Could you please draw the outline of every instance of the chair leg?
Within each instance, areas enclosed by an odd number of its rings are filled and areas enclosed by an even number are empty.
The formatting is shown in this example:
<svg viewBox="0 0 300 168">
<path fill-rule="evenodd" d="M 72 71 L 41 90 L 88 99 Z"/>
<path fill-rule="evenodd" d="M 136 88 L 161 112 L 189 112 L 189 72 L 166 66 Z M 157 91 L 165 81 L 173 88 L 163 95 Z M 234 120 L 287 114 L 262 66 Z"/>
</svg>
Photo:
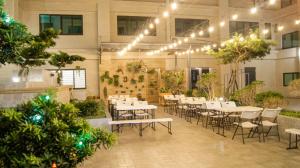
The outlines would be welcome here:
<svg viewBox="0 0 300 168">
<path fill-rule="evenodd" d="M 233 140 L 235 136 L 239 126 L 237 125 L 233 136 L 232 139 Z"/>
<path fill-rule="evenodd" d="M 197 122 L 197 126 L 199 124 L 200 118 L 200 114 L 198 114 L 198 115 L 197 118 L 198 116 Z"/>
<path fill-rule="evenodd" d="M 243 127 L 241 127 L 242 132 L 242 136 L 243 144 L 245 144 L 244 135 Z"/>
<path fill-rule="evenodd" d="M 277 124 L 276 128 L 277 126 L 277 132 L 279 142 L 280 140 L 279 127 Z"/>
</svg>

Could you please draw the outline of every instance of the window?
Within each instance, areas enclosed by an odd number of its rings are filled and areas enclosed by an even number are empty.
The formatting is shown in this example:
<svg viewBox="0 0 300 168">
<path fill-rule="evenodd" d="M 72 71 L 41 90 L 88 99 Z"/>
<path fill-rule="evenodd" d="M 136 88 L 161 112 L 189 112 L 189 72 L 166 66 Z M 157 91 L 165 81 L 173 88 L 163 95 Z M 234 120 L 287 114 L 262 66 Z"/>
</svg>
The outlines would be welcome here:
<svg viewBox="0 0 300 168">
<path fill-rule="evenodd" d="M 289 48 L 298 47 L 299 45 L 299 32 L 297 31 L 294 32 L 282 35 L 282 48 L 285 49 Z"/>
<path fill-rule="evenodd" d="M 299 79 L 300 77 L 300 72 L 293 72 L 291 73 L 283 73 L 283 86 L 288 86 L 290 82 L 296 79 Z"/>
<path fill-rule="evenodd" d="M 245 67 L 245 86 L 249 85 L 250 84 L 254 81 L 256 80 L 256 68 L 254 67 Z"/>
<path fill-rule="evenodd" d="M 193 32 L 202 30 L 206 30 L 209 26 L 209 20 L 205 19 L 188 19 L 176 18 L 175 21 L 175 36 L 180 37 L 184 37 L 188 36 Z M 204 31 L 204 33 L 203 37 L 209 37 L 209 33 L 206 31 Z"/>
<path fill-rule="evenodd" d="M 295 4 L 296 1 L 294 0 L 281 0 L 281 8 L 284 8 L 289 6 Z"/>
<path fill-rule="evenodd" d="M 74 89 L 85 89 L 86 87 L 86 70 L 84 69 L 78 69 L 80 70 L 75 69 L 73 70 L 62 70 L 62 84 L 65 85 L 72 85 Z"/>
<path fill-rule="evenodd" d="M 259 29 L 259 23 L 257 22 L 251 22 L 235 21 L 230 21 L 229 27 L 230 35 L 231 36 L 232 36 L 236 33 L 237 33 L 241 34 L 245 36 L 249 34 L 250 30 L 254 31 L 258 29 Z"/>
<path fill-rule="evenodd" d="M 125 35 L 129 36 L 136 35 L 136 33 L 137 33 L 147 26 L 148 22 L 149 23 L 154 19 L 150 17 L 134 16 L 117 16 L 117 29 L 118 35 Z M 149 30 L 149 36 L 156 36 L 156 27 L 152 28 L 154 29 Z"/>
<path fill-rule="evenodd" d="M 271 27 L 271 23 L 266 23 L 264 24 L 265 30 L 269 31 L 265 34 L 265 39 L 272 39 L 272 34 Z"/>
<path fill-rule="evenodd" d="M 82 35 L 83 33 L 83 19 L 82 15 L 57 15 L 41 14 L 40 17 L 40 31 L 42 31 L 48 28 L 53 28 L 61 31 L 61 35 Z"/>
</svg>

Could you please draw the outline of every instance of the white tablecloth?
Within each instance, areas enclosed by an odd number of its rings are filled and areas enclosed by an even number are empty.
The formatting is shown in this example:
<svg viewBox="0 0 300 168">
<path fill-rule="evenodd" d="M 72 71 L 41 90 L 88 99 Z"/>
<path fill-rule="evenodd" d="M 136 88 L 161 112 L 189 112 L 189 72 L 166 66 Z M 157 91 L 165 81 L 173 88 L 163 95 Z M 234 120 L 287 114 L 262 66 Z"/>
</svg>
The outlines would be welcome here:
<svg viewBox="0 0 300 168">
<path fill-rule="evenodd" d="M 262 111 L 263 109 L 264 108 L 249 106 L 240 106 L 236 107 L 229 107 L 217 108 L 213 110 L 224 112 L 224 113 L 239 112 L 247 111 L 249 112 L 254 111 L 252 112 L 258 111 Z"/>
<path fill-rule="evenodd" d="M 125 106 L 121 105 L 123 106 L 116 106 L 116 110 L 119 111 L 125 111 L 140 110 L 156 110 L 157 108 L 158 107 L 154 105 L 150 105 L 136 106 Z"/>
</svg>

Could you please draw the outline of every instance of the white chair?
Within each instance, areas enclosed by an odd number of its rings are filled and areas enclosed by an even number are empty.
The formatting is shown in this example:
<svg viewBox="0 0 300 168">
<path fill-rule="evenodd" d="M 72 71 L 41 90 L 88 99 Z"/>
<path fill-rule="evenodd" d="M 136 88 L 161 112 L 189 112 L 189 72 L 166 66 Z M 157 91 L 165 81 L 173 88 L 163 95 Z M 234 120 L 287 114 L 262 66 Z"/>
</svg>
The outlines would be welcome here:
<svg viewBox="0 0 300 168">
<path fill-rule="evenodd" d="M 279 125 L 277 122 L 277 118 L 282 109 L 280 108 L 276 108 L 278 109 L 265 109 L 262 113 L 261 117 L 261 121 L 260 123 L 262 127 L 263 141 L 265 141 L 265 137 L 267 137 L 268 136 L 270 132 L 273 127 L 276 127 L 277 131 L 277 135 L 274 136 L 278 136 L 278 140 L 280 141 L 279 128 L 278 129 Z M 264 128 L 267 127 L 268 129 L 268 130 L 265 135 Z"/>
<path fill-rule="evenodd" d="M 135 113 L 135 117 L 140 119 L 144 119 L 149 118 L 149 113 L 145 110 L 136 110 Z M 148 102 L 146 101 L 135 101 L 133 105 L 136 107 L 144 107 L 148 105 Z"/>
<path fill-rule="evenodd" d="M 221 106 L 225 108 L 237 107 L 235 102 L 234 101 L 230 101 L 228 102 L 221 102 Z"/>
<path fill-rule="evenodd" d="M 233 101 L 230 101 L 226 102 L 221 102 L 222 109 L 223 108 L 232 108 L 237 107 L 236 103 Z M 233 121 L 234 123 L 236 119 L 240 117 L 240 114 L 238 113 L 231 113 L 233 114 L 229 114 L 228 116 L 230 119 L 231 124 Z"/>
<path fill-rule="evenodd" d="M 131 112 L 132 111 L 128 111 L 124 110 L 125 111 L 119 111 L 118 118 L 121 119 L 132 119 L 133 115 Z M 128 107 L 132 106 L 132 102 L 122 101 L 121 102 L 120 100 L 116 102 L 116 107 Z"/>
<path fill-rule="evenodd" d="M 197 125 L 199 122 L 201 117 L 202 119 L 202 124 L 204 127 L 204 118 L 206 118 L 205 128 L 206 127 L 207 129 L 209 121 L 209 119 L 210 121 L 212 116 L 216 116 L 217 114 L 215 110 L 216 109 L 221 108 L 221 106 L 220 102 L 212 101 L 207 101 L 202 105 L 202 109 L 199 113 L 198 111 L 199 116 L 198 114 L 198 118 Z M 203 110 L 205 111 L 202 111 Z"/>
<path fill-rule="evenodd" d="M 257 122 L 260 116 L 261 112 L 262 111 L 243 111 L 240 117 L 240 122 L 235 122 L 234 125 L 236 125 L 236 128 L 233 136 L 232 139 L 233 140 L 237 132 L 238 128 L 241 128 L 241 132 L 243 143 L 244 144 L 245 144 L 244 135 L 244 129 L 250 129 L 250 131 L 248 135 L 248 139 L 250 136 L 251 132 L 255 130 L 259 125 L 258 126 Z M 260 140 L 260 134 L 259 137 L 259 142 Z"/>
</svg>

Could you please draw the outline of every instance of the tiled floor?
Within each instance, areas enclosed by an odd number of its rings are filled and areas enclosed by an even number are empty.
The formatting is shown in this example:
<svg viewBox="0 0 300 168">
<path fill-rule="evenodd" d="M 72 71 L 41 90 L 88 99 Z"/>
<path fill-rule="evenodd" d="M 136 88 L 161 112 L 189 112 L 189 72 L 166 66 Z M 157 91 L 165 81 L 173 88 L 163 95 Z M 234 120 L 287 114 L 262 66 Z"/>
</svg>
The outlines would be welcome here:
<svg viewBox="0 0 300 168">
<path fill-rule="evenodd" d="M 169 135 L 164 127 L 158 126 L 155 132 L 150 129 L 145 130 L 143 138 L 139 136 L 137 129 L 127 127 L 119 136 L 118 144 L 111 149 L 98 151 L 84 163 L 79 167 L 86 168 L 159 168 L 223 168 L 236 168 L 240 167 L 251 168 L 260 168 L 264 167 L 275 168 L 296 168 L 300 167 L 300 150 L 286 150 L 287 142 L 280 142 L 275 138 L 270 138 L 264 143 L 259 143 L 257 139 L 246 139 L 246 145 L 242 144 L 240 135 L 235 140 L 231 140 L 232 132 L 226 131 L 227 137 L 219 136 L 210 129 L 203 128 L 201 125 L 197 125 L 194 119 L 192 124 L 187 122 L 183 119 L 181 119 L 176 116 L 171 116 L 162 112 L 158 112 L 158 117 L 172 117 L 174 120 L 173 125 L 173 135 Z"/>
</svg>

